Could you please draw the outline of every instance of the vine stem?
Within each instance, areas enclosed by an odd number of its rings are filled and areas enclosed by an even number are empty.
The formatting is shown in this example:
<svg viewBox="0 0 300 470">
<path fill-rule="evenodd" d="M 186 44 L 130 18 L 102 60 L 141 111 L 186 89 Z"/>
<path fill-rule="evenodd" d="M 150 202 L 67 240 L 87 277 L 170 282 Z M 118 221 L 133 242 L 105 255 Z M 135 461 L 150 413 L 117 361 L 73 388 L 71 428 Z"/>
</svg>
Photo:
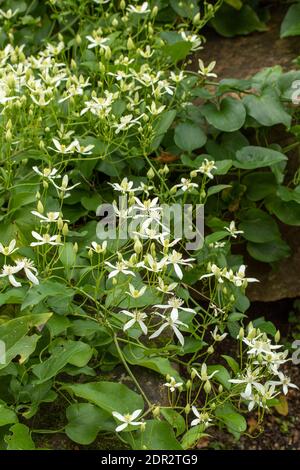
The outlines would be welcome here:
<svg viewBox="0 0 300 470">
<path fill-rule="evenodd" d="M 125 368 L 136 386 L 147 403 L 147 404 L 150 408 L 152 405 L 145 393 L 136 379 L 130 368 L 127 363 L 122 351 L 119 345 L 117 336 L 118 335 L 114 334 L 114 342 L 117 349 L 119 355 Z"/>
</svg>

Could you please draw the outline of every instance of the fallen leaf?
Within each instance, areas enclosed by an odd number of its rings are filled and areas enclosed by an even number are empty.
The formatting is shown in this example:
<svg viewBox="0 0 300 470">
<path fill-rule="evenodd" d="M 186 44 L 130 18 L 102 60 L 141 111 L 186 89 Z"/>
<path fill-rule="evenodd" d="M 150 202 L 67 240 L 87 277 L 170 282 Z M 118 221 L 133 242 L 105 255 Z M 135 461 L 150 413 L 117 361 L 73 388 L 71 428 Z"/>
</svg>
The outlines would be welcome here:
<svg viewBox="0 0 300 470">
<path fill-rule="evenodd" d="M 278 399 L 279 399 L 280 403 L 277 405 L 275 405 L 275 408 L 278 413 L 283 416 L 287 416 L 289 411 L 288 406 L 288 404 L 287 399 L 285 395 L 280 395 Z"/>
<path fill-rule="evenodd" d="M 247 421 L 248 425 L 248 430 L 249 434 L 253 434 L 257 429 L 258 428 L 258 424 L 257 420 L 253 417 L 249 417 Z"/>
</svg>

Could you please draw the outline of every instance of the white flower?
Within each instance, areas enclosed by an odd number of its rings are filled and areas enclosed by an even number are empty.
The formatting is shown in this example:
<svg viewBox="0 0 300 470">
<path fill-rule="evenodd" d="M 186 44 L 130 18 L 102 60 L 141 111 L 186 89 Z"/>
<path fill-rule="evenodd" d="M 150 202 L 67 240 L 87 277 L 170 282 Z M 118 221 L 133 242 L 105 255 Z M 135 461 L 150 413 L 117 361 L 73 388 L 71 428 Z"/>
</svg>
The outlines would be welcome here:
<svg viewBox="0 0 300 470">
<path fill-rule="evenodd" d="M 120 273 L 122 273 L 126 275 L 130 275 L 135 276 L 135 274 L 131 271 L 128 269 L 127 264 L 123 260 L 116 262 L 116 266 L 111 263 L 106 261 L 105 264 L 111 268 L 114 269 L 109 273 L 108 278 L 109 279 L 113 277 L 114 277 Z"/>
<path fill-rule="evenodd" d="M 171 316 L 174 312 L 177 316 L 178 315 L 178 311 L 181 310 L 185 311 L 189 313 L 195 313 L 195 311 L 194 310 L 189 308 L 183 307 L 182 306 L 184 302 L 183 300 L 177 297 L 174 296 L 167 301 L 167 304 L 162 305 L 160 304 L 155 305 L 156 308 L 165 309 L 163 310 L 170 309 L 171 309 Z"/>
<path fill-rule="evenodd" d="M 214 375 L 218 373 L 218 370 L 213 371 L 210 375 L 208 375 L 207 370 L 207 366 L 204 362 L 201 366 L 200 374 L 194 367 L 192 370 L 193 373 L 201 379 L 201 381 L 206 382 L 210 380 Z"/>
<path fill-rule="evenodd" d="M 174 332 L 179 341 L 182 346 L 184 345 L 184 338 L 180 331 L 179 332 L 178 326 L 183 326 L 187 328 L 189 327 L 178 319 L 178 311 L 175 309 L 173 309 L 170 314 L 169 318 L 166 318 L 162 315 L 158 313 L 158 315 L 165 319 L 166 321 L 159 327 L 157 331 L 152 334 L 149 338 L 150 339 L 157 337 L 163 332 L 165 328 L 170 327 Z"/>
<path fill-rule="evenodd" d="M 176 382 L 176 379 L 174 377 L 170 377 L 168 382 L 163 384 L 173 393 L 176 389 L 176 388 L 180 388 L 183 384 L 182 382 Z"/>
<path fill-rule="evenodd" d="M 4 256 L 8 256 L 12 254 L 13 253 L 19 249 L 14 247 L 16 246 L 16 240 L 14 239 L 12 240 L 11 240 L 8 246 L 3 246 L 2 242 L 1 244 L 0 242 L 0 254 L 3 254 Z"/>
<path fill-rule="evenodd" d="M 79 143 L 76 139 L 67 146 L 65 144 L 61 144 L 57 139 L 53 138 L 52 140 L 54 144 L 55 148 L 51 147 L 48 148 L 58 153 L 65 154 L 70 154 L 74 153 L 76 146 L 80 144 Z"/>
<path fill-rule="evenodd" d="M 241 287 L 240 286 L 246 287 L 249 282 L 259 282 L 259 280 L 255 278 L 246 278 L 245 275 L 245 271 L 246 267 L 245 265 L 241 265 L 238 271 L 234 276 L 233 282 L 237 287 Z"/>
<path fill-rule="evenodd" d="M 214 73 L 212 73 L 212 71 L 214 68 L 216 64 L 216 61 L 212 61 L 207 67 L 205 67 L 203 61 L 200 59 L 198 59 L 199 67 L 198 73 L 204 77 L 212 77 L 216 78 L 218 76 Z"/>
<path fill-rule="evenodd" d="M 37 240 L 39 240 L 37 242 L 33 242 L 29 245 L 32 246 L 36 246 L 43 245 L 47 244 L 55 246 L 56 245 L 63 245 L 62 243 L 58 241 L 58 235 L 54 235 L 52 236 L 47 233 L 42 235 L 41 235 L 34 231 L 32 231 L 32 236 Z"/>
<path fill-rule="evenodd" d="M 178 284 L 176 283 L 172 283 L 168 285 L 164 283 L 163 279 L 160 277 L 158 277 L 158 287 L 156 287 L 157 290 L 166 294 L 172 294 L 173 290 L 177 287 Z"/>
<path fill-rule="evenodd" d="M 76 143 L 75 148 L 78 153 L 82 155 L 91 155 L 92 153 L 92 149 L 96 146 L 92 144 L 85 146 L 80 145 L 79 141 L 76 141 Z"/>
<path fill-rule="evenodd" d="M 231 221 L 229 227 L 224 227 L 230 234 L 233 238 L 237 238 L 237 234 L 241 234 L 245 233 L 241 230 L 237 230 L 235 225 L 235 221 Z"/>
<path fill-rule="evenodd" d="M 21 283 L 16 280 L 14 276 L 14 274 L 18 273 L 22 268 L 21 266 L 17 265 L 16 266 L 4 265 L 1 272 L 0 277 L 8 277 L 9 282 L 11 283 L 13 287 L 20 287 L 21 285 Z"/>
<path fill-rule="evenodd" d="M 56 168 L 50 169 L 52 168 L 44 168 L 41 172 L 37 166 L 32 167 L 32 168 L 38 175 L 50 180 L 58 178 L 62 178 L 61 177 L 60 175 L 57 175 L 58 170 Z"/>
<path fill-rule="evenodd" d="M 224 340 L 228 333 L 224 333 L 220 335 L 218 332 L 218 327 L 217 325 L 212 333 L 211 331 L 211 334 L 213 338 L 216 342 L 220 342 Z"/>
<path fill-rule="evenodd" d="M 148 2 L 143 2 L 143 4 L 139 6 L 138 5 L 134 6 L 135 5 L 129 5 L 127 8 L 127 9 L 130 13 L 143 14 L 149 13 L 151 11 L 148 7 Z"/>
<path fill-rule="evenodd" d="M 136 289 L 135 288 L 133 285 L 129 283 L 129 292 L 127 291 L 125 292 L 133 298 L 135 299 L 141 297 L 145 292 L 147 288 L 147 286 L 143 286 L 140 290 Z"/>
<path fill-rule="evenodd" d="M 60 215 L 60 212 L 48 212 L 46 216 L 43 215 L 36 211 L 31 211 L 32 214 L 40 218 L 42 220 L 39 222 L 43 223 L 48 222 L 46 223 L 51 223 L 55 222 L 55 224 L 58 220 Z"/>
<path fill-rule="evenodd" d="M 213 179 L 214 177 L 212 173 L 211 174 L 212 170 L 217 169 L 213 160 L 209 161 L 206 157 L 200 167 L 196 170 L 194 170 L 191 172 L 191 176 L 192 175 L 196 173 L 201 173 L 207 176 L 208 178 Z"/>
<path fill-rule="evenodd" d="M 247 369 L 245 373 L 238 379 L 230 379 L 229 382 L 236 384 L 247 384 L 245 389 L 243 392 L 244 396 L 248 397 L 252 395 L 252 387 L 253 387 L 259 392 L 263 393 L 263 386 L 262 384 L 258 382 L 260 372 L 259 368 L 252 371 L 251 369 Z"/>
<path fill-rule="evenodd" d="M 6 12 L 1 9 L 0 10 L 0 15 L 5 18 L 8 19 L 10 19 L 14 17 L 19 11 L 19 9 L 18 8 L 13 11 L 11 10 L 13 9 L 8 9 Z"/>
<path fill-rule="evenodd" d="M 124 194 L 128 192 L 130 192 L 128 193 L 136 191 L 140 188 L 133 188 L 133 181 L 128 181 L 128 178 L 126 177 L 124 178 L 123 178 L 120 184 L 118 183 L 107 183 L 111 186 L 112 186 L 115 191 L 118 191 Z"/>
<path fill-rule="evenodd" d="M 112 127 L 116 128 L 115 133 L 118 134 L 122 131 L 127 130 L 133 126 L 134 124 L 138 123 L 142 116 L 140 116 L 137 118 L 133 118 L 133 116 L 132 114 L 128 114 L 128 115 L 121 116 L 120 121 L 119 123 L 116 123 L 112 125 Z"/>
<path fill-rule="evenodd" d="M 88 49 L 93 49 L 91 48 L 99 47 L 107 50 L 108 46 L 106 43 L 108 42 L 108 38 L 103 38 L 95 34 L 94 37 L 89 35 L 85 37 L 87 38 L 90 44 L 88 45 Z"/>
<path fill-rule="evenodd" d="M 268 384 L 275 385 L 275 386 L 280 385 L 282 385 L 282 387 L 284 395 L 287 395 L 288 391 L 288 387 L 298 389 L 298 386 L 292 383 L 291 382 L 290 378 L 284 375 L 283 372 L 278 372 L 277 375 L 279 379 L 279 381 L 269 381 Z"/>
<path fill-rule="evenodd" d="M 156 272 L 161 272 L 167 264 L 167 259 L 166 257 L 162 258 L 159 262 L 157 259 L 155 259 L 148 253 L 145 257 L 143 262 L 140 263 L 140 266 L 143 267 L 149 271 Z"/>
<path fill-rule="evenodd" d="M 182 259 L 182 254 L 178 252 L 174 250 L 173 249 L 172 254 L 168 255 L 168 258 L 167 263 L 172 265 L 179 279 L 183 279 L 183 273 L 181 269 L 180 265 L 192 267 L 192 263 L 191 265 L 190 262 L 195 260 L 194 258 L 184 259 Z"/>
<path fill-rule="evenodd" d="M 283 346 L 279 345 L 272 345 L 270 340 L 262 333 L 260 333 L 260 334 L 253 338 L 249 338 L 247 337 L 243 338 L 243 342 L 249 347 L 247 354 L 256 356 L 260 354 L 268 354 L 272 353 L 272 349 L 279 349 Z"/>
<path fill-rule="evenodd" d="M 148 109 L 150 113 L 154 116 L 156 116 L 162 113 L 164 110 L 166 106 L 164 105 L 157 107 L 157 106 L 155 102 L 152 102 L 150 107 L 148 106 L 146 106 L 146 109 Z"/>
<path fill-rule="evenodd" d="M 64 175 L 63 179 L 62 180 L 61 186 L 56 185 L 54 182 L 52 182 L 56 189 L 60 191 L 67 197 L 67 191 L 69 191 L 73 189 L 81 183 L 77 183 L 72 186 L 68 187 L 68 184 L 69 180 L 68 175 Z"/>
<path fill-rule="evenodd" d="M 187 42 L 191 42 L 192 43 L 192 47 L 191 49 L 192 51 L 196 51 L 203 48 L 202 47 L 201 45 L 202 41 L 201 39 L 198 35 L 194 34 L 187 34 L 187 33 L 183 31 L 180 33 L 183 40 Z"/>
<path fill-rule="evenodd" d="M 122 431 L 129 425 L 135 426 L 139 426 L 143 423 L 141 422 L 136 422 L 135 420 L 142 412 L 143 411 L 141 409 L 135 410 L 132 414 L 128 414 L 122 415 L 118 412 L 115 411 L 111 413 L 113 416 L 123 423 L 116 428 L 116 432 L 118 432 Z"/>
<path fill-rule="evenodd" d="M 98 243 L 94 241 L 91 243 L 91 247 L 86 247 L 91 250 L 98 254 L 105 253 L 107 248 L 107 242 L 105 239 L 102 244 L 98 244 Z"/>
<path fill-rule="evenodd" d="M 198 188 L 200 186 L 196 183 L 192 183 L 190 179 L 182 178 L 181 179 L 181 183 L 174 186 L 174 188 L 178 188 L 182 190 L 184 192 L 190 190 L 194 188 Z"/>
<path fill-rule="evenodd" d="M 130 328 L 136 323 L 138 323 L 141 329 L 145 335 L 146 335 L 148 331 L 147 327 L 144 322 L 144 320 L 148 317 L 145 313 L 138 310 L 133 311 L 135 312 L 130 312 L 126 310 L 123 310 L 119 313 L 122 313 L 132 318 L 123 326 L 123 330 L 125 331 Z"/>
<path fill-rule="evenodd" d="M 26 276 L 33 284 L 38 285 L 39 281 L 36 276 L 38 273 L 37 269 L 34 266 L 34 265 L 33 261 L 26 258 L 16 260 L 16 264 L 19 268 L 24 270 Z"/>
<path fill-rule="evenodd" d="M 192 410 L 194 414 L 197 417 L 191 422 L 191 426 L 195 426 L 200 424 L 204 424 L 206 428 L 207 426 L 208 428 L 209 424 L 212 420 L 206 412 L 200 413 L 199 412 L 195 406 L 192 406 Z"/>
<path fill-rule="evenodd" d="M 215 264 L 208 263 L 208 267 L 207 268 L 209 272 L 209 273 L 206 274 L 201 276 L 200 279 L 201 280 L 208 277 L 215 276 L 219 283 L 223 283 L 224 282 L 222 278 L 226 273 L 226 269 L 224 268 L 222 269 L 220 268 Z"/>
</svg>

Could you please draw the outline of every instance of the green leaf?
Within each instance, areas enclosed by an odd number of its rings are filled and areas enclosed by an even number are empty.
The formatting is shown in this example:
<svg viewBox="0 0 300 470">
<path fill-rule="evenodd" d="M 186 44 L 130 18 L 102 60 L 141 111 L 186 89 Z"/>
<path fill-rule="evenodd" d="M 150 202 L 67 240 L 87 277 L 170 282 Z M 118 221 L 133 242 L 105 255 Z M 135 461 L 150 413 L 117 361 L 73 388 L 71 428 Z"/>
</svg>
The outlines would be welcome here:
<svg viewBox="0 0 300 470">
<path fill-rule="evenodd" d="M 244 213 L 238 228 L 244 232 L 243 236 L 246 240 L 257 243 L 264 243 L 272 241 L 280 238 L 280 232 L 277 224 L 275 220 L 267 213 L 260 209 L 255 208 L 249 209 Z"/>
<path fill-rule="evenodd" d="M 190 428 L 185 434 L 182 439 L 181 444 L 184 450 L 189 449 L 194 447 L 201 437 L 207 436 L 208 435 L 203 432 L 205 428 L 203 424 L 201 424 Z"/>
<path fill-rule="evenodd" d="M 296 203 L 295 201 L 291 201 L 287 202 L 283 201 L 277 196 L 271 196 L 266 202 L 266 207 L 271 213 L 275 214 L 278 219 L 282 222 L 288 225 L 300 226 L 300 204 Z"/>
<path fill-rule="evenodd" d="M 128 388 L 128 387 L 122 384 L 113 382 L 104 382 L 94 382 L 83 384 L 65 385 L 65 389 L 79 397 L 91 402 L 110 413 L 117 411 L 122 414 L 129 413 L 137 409 L 144 409 L 144 403 L 142 397 Z"/>
<path fill-rule="evenodd" d="M 5 293 L 1 293 L 0 296 L 0 305 L 11 304 L 21 304 L 23 301 L 25 296 L 28 289 L 24 287 L 22 288 L 16 288 L 8 289 Z"/>
<path fill-rule="evenodd" d="M 14 411 L 2 404 L 0 404 L 0 427 L 3 426 L 10 424 L 19 422 L 16 414 Z"/>
<path fill-rule="evenodd" d="M 287 127 L 289 127 L 291 123 L 291 117 L 285 110 L 278 96 L 273 91 L 272 93 L 270 92 L 266 92 L 259 96 L 254 95 L 250 95 L 244 96 L 243 101 L 247 109 L 247 113 L 263 126 L 271 126 L 282 123 Z"/>
<path fill-rule="evenodd" d="M 24 360 L 26 359 L 28 354 L 33 350 L 33 345 L 36 344 L 38 338 L 35 334 L 30 341 L 30 336 L 27 335 L 33 327 L 43 326 L 48 320 L 51 317 L 52 313 L 26 315 L 10 320 L 0 325 L 0 340 L 4 342 L 5 346 L 5 363 L 0 363 L 0 369 L 6 367 L 16 356 L 20 356 Z"/>
<path fill-rule="evenodd" d="M 217 231 L 205 237 L 205 241 L 208 246 L 210 243 L 214 243 L 227 237 L 228 237 L 228 231 Z"/>
<path fill-rule="evenodd" d="M 264 317 L 259 317 L 261 318 L 258 318 L 253 321 L 253 325 L 255 328 L 259 328 L 261 331 L 266 333 L 274 337 L 277 331 L 277 329 L 274 324 L 270 321 L 266 321 Z"/>
<path fill-rule="evenodd" d="M 74 252 L 73 243 L 69 242 L 65 242 L 64 245 L 59 247 L 59 258 L 61 262 L 65 268 L 70 268 L 74 266 L 76 261 L 76 253 Z"/>
<path fill-rule="evenodd" d="M 236 360 L 231 357 L 232 356 L 223 355 L 222 356 L 225 360 L 229 366 L 233 371 L 236 375 L 238 373 L 240 369 L 239 365 Z"/>
<path fill-rule="evenodd" d="M 134 450 L 148 449 L 149 450 L 182 450 L 182 447 L 177 440 L 175 436 L 174 432 L 169 423 L 165 421 L 152 420 L 145 421 L 145 430 L 141 433 L 140 431 L 133 433 L 126 433 L 126 438 L 124 434 L 121 436 L 126 439 Z"/>
<path fill-rule="evenodd" d="M 172 64 L 176 64 L 180 61 L 186 58 L 187 56 L 190 52 L 192 45 L 192 43 L 187 41 L 182 40 L 177 42 L 173 44 L 169 44 L 165 45 L 162 49 L 162 52 L 166 57 Z"/>
<path fill-rule="evenodd" d="M 247 185 L 247 190 L 246 194 L 247 198 L 251 201 L 258 201 L 263 199 L 270 194 L 274 193 L 276 191 L 277 185 L 276 179 L 273 173 L 269 172 L 255 172 L 247 175 L 242 179 L 242 184 Z"/>
<path fill-rule="evenodd" d="M 125 358 L 130 364 L 134 365 L 138 365 L 143 367 L 148 368 L 157 372 L 164 376 L 169 375 L 173 376 L 177 381 L 182 381 L 178 373 L 171 365 L 169 359 L 155 355 L 150 356 L 146 355 L 144 349 L 137 346 L 128 345 L 124 347 L 123 352 Z"/>
<path fill-rule="evenodd" d="M 191 152 L 196 149 L 204 146 L 207 139 L 206 135 L 200 127 L 194 124 L 190 123 L 179 123 L 175 129 L 174 140 L 177 146 L 181 149 L 185 151 Z"/>
<path fill-rule="evenodd" d="M 220 192 L 224 190 L 222 189 L 230 188 L 231 186 L 232 185 L 224 184 L 218 184 L 220 185 L 215 185 L 208 188 L 207 195 L 207 197 L 211 196 L 211 195 L 219 193 Z"/>
<path fill-rule="evenodd" d="M 266 27 L 264 23 L 260 21 L 260 20 L 256 13 L 249 5 L 245 5 L 239 10 L 234 9 L 229 6 L 224 4 L 220 10 L 216 14 L 211 23 L 217 32 L 223 36 L 228 37 L 232 37 L 236 35 L 245 35 L 255 31 L 265 31 Z"/>
<path fill-rule="evenodd" d="M 233 165 L 238 168 L 245 169 L 253 169 L 260 168 L 273 165 L 279 162 L 287 160 L 286 156 L 280 152 L 268 148 L 256 146 L 247 146 L 236 152 L 236 159 L 238 160 L 233 161 Z"/>
<path fill-rule="evenodd" d="M 31 437 L 30 431 L 28 427 L 20 423 L 18 423 L 13 425 L 10 429 L 11 434 L 6 435 L 4 439 L 7 445 L 7 450 L 31 450 L 35 449 L 35 445 Z"/>
<path fill-rule="evenodd" d="M 229 404 L 225 404 L 220 406 L 216 408 L 215 414 L 218 419 L 225 424 L 228 430 L 233 433 L 241 433 L 247 430 L 247 424 L 245 418 L 235 410 L 233 406 Z"/>
<path fill-rule="evenodd" d="M 275 262 L 287 257 L 291 254 L 290 248 L 285 241 L 280 239 L 272 241 L 265 243 L 259 243 L 247 242 L 247 250 L 250 255 L 255 259 L 262 262 L 270 263 Z"/>
<path fill-rule="evenodd" d="M 228 159 L 224 159 L 226 160 L 220 160 L 216 162 L 217 169 L 214 170 L 214 175 L 223 175 L 227 174 L 232 165 L 232 160 Z"/>
<path fill-rule="evenodd" d="M 68 437 L 75 442 L 84 445 L 90 445 L 96 438 L 99 431 L 106 431 L 113 432 L 115 429 L 115 421 L 110 413 L 107 412 L 90 403 L 77 403 L 69 406 L 66 411 L 66 415 L 69 423 L 65 426 L 65 431 Z"/>
<path fill-rule="evenodd" d="M 172 124 L 176 116 L 176 110 L 170 110 L 163 113 L 162 113 L 156 121 L 153 130 L 154 136 L 152 141 L 150 145 L 150 150 L 152 151 L 156 150 L 159 146 L 165 134 Z"/>
<path fill-rule="evenodd" d="M 198 3 L 197 0 L 182 1 L 174 0 L 170 0 L 170 4 L 174 11 L 180 16 L 184 18 L 186 18 L 193 19 L 196 14 L 198 13 L 199 9 Z"/>
<path fill-rule="evenodd" d="M 296 36 L 300 34 L 300 4 L 298 3 L 297 3 L 290 6 L 282 22 L 280 32 L 280 37 L 283 38 L 291 36 Z"/>
<path fill-rule="evenodd" d="M 241 128 L 245 121 L 246 115 L 246 111 L 244 106 L 242 102 L 238 100 L 231 97 L 225 97 L 221 102 L 218 107 L 212 103 L 205 104 L 201 109 L 203 114 L 209 123 L 217 129 L 221 130 L 225 132 L 232 132 L 237 130 Z"/>
<path fill-rule="evenodd" d="M 65 341 L 55 349 L 52 355 L 41 363 L 33 366 L 32 371 L 39 380 L 38 384 L 46 381 L 58 374 L 67 363 L 79 367 L 85 366 L 91 358 L 93 351 L 89 345 L 80 341 L 67 340 Z"/>
<path fill-rule="evenodd" d="M 184 431 L 186 426 L 184 417 L 178 413 L 178 412 L 173 409 L 169 408 L 161 408 L 161 413 L 163 417 L 167 420 L 174 430 L 175 427 L 176 431 L 176 436 L 181 435 Z"/>
<path fill-rule="evenodd" d="M 231 388 L 231 384 L 229 381 L 231 378 L 230 374 L 224 366 L 217 364 L 219 365 L 210 365 L 207 367 L 208 371 L 208 375 L 212 374 L 215 370 L 219 371 L 213 376 L 213 380 L 216 380 L 223 385 L 224 388 L 228 390 Z"/>
</svg>

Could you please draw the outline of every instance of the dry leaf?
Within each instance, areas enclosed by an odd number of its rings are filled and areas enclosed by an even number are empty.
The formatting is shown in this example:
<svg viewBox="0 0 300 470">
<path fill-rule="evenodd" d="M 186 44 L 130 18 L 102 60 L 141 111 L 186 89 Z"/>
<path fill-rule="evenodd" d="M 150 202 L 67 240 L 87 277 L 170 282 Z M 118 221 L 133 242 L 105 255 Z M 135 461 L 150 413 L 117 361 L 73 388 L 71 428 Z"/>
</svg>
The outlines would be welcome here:
<svg viewBox="0 0 300 470">
<path fill-rule="evenodd" d="M 283 416 L 287 416 L 288 414 L 289 409 L 288 408 L 288 403 L 287 399 L 285 395 L 280 395 L 278 399 L 279 399 L 280 403 L 277 405 L 275 405 L 275 408 L 278 413 Z"/>
</svg>

